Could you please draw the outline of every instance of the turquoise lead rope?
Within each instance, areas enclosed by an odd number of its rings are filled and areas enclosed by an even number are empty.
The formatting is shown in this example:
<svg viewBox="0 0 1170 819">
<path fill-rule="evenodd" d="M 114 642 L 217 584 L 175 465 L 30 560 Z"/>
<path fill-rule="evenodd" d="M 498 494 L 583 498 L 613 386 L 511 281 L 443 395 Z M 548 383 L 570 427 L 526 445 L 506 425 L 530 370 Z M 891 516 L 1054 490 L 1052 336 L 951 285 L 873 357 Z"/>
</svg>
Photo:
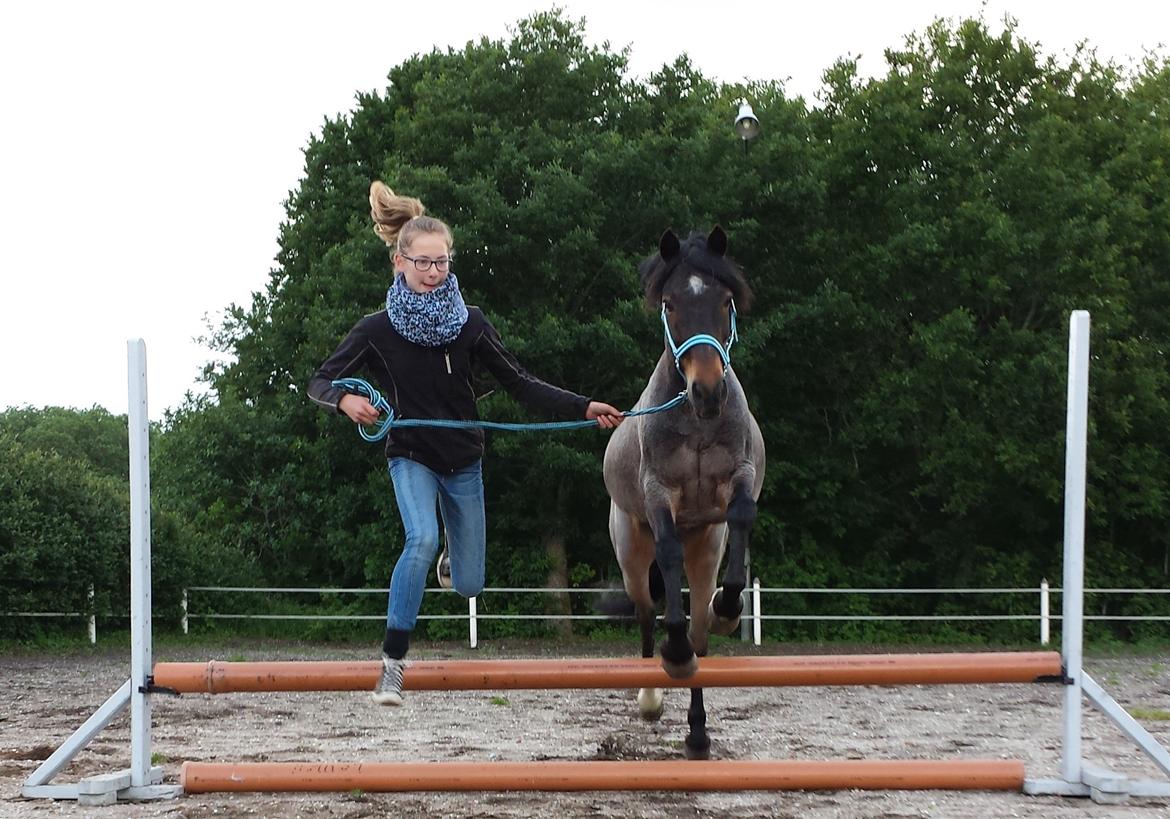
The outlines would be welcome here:
<svg viewBox="0 0 1170 819">
<path fill-rule="evenodd" d="M 345 378 L 332 381 L 332 386 L 367 398 L 371 404 L 385 415 L 371 427 L 359 425 L 359 433 L 364 440 L 374 442 L 383 439 L 393 428 L 422 427 L 453 428 L 459 429 L 480 428 L 525 432 L 529 431 L 564 430 L 579 429 L 598 426 L 596 420 L 565 421 L 528 423 L 510 423 L 473 420 L 429 419 L 409 419 L 397 418 L 393 409 L 372 385 L 360 378 Z M 666 411 L 679 405 L 687 399 L 685 389 L 670 400 L 660 405 L 643 409 L 623 411 L 622 415 L 627 418 Z"/>
</svg>

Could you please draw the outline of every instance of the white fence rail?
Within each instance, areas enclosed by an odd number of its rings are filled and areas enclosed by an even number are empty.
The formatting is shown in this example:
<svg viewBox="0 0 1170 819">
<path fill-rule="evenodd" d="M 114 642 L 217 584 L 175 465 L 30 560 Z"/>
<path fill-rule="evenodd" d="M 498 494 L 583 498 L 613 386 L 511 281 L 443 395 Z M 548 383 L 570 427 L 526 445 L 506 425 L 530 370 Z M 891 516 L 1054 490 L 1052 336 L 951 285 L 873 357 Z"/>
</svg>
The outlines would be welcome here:
<svg viewBox="0 0 1170 819">
<path fill-rule="evenodd" d="M 1050 642 L 1052 621 L 1060 619 L 1060 615 L 1051 615 L 1051 596 L 1061 592 L 1060 588 L 1051 588 L 1046 580 L 1036 587 L 990 588 L 933 588 L 925 589 L 773 587 L 761 586 L 758 577 L 744 593 L 745 603 L 741 620 L 741 638 L 761 645 L 763 621 L 1038 621 L 1040 643 L 1045 646 Z M 764 613 L 763 596 L 784 594 L 840 594 L 859 595 L 941 594 L 960 595 L 1012 594 L 1037 595 L 1038 613 L 1018 614 L 861 615 L 857 614 L 804 614 Z M 183 632 L 188 633 L 189 619 L 345 620 L 385 620 L 385 615 L 347 615 L 214 613 L 192 614 L 189 609 L 188 592 L 238 593 L 386 594 L 386 589 L 344 588 L 190 587 L 183 594 Z M 469 646 L 476 647 L 478 640 L 478 620 L 612 620 L 611 615 L 550 613 L 534 614 L 477 614 L 477 598 L 468 598 L 468 614 L 419 614 L 419 620 L 468 620 Z M 616 590 L 600 588 L 548 588 L 486 587 L 481 594 L 504 593 L 558 594 L 613 594 Z M 1084 619 L 1100 621 L 1170 621 L 1170 616 L 1150 615 L 1101 615 L 1085 615 Z M 1170 589 L 1085 588 L 1086 593 L 1109 594 L 1170 594 Z M 427 589 L 428 592 L 451 592 L 447 589 Z"/>
<path fill-rule="evenodd" d="M 763 623 L 767 621 L 985 621 L 1037 621 L 1040 645 L 1050 644 L 1052 622 L 1061 620 L 1059 614 L 1052 614 L 1051 596 L 1062 593 L 1060 588 L 1050 588 L 1046 580 L 1036 587 L 983 588 L 849 588 L 763 587 L 757 579 L 744 593 L 745 602 L 741 624 L 741 638 L 761 645 Z M 943 614 L 921 615 L 803 614 L 764 613 L 764 596 L 790 594 L 813 595 L 891 595 L 924 594 L 973 595 L 1002 594 L 1036 595 L 1038 603 L 1036 613 L 1016 614 Z M 332 614 L 191 613 L 189 593 L 241 594 L 246 593 L 281 594 L 386 595 L 386 589 L 372 588 L 277 587 L 225 587 L 193 586 L 183 590 L 181 627 L 184 634 L 188 633 L 190 619 L 221 620 L 241 619 L 248 620 L 382 621 L 386 615 Z M 477 598 L 468 598 L 468 613 L 420 614 L 419 620 L 467 620 L 470 647 L 478 644 L 478 622 L 489 620 L 540 620 L 593 621 L 614 619 L 607 614 L 568 614 L 551 612 L 538 614 L 479 614 Z M 85 612 L 0 612 L 1 617 L 56 618 L 85 618 L 89 642 L 96 643 L 96 615 L 93 609 L 93 586 L 88 589 L 89 610 Z M 597 588 L 557 588 L 489 587 L 480 594 L 621 594 L 620 590 Z M 1083 619 L 1092 621 L 1170 622 L 1170 615 L 1126 615 L 1086 614 Z M 1166 595 L 1170 589 L 1093 588 L 1084 590 L 1086 594 Z M 428 592 L 454 593 L 448 589 L 432 588 Z"/>
<path fill-rule="evenodd" d="M 96 615 L 94 611 L 94 588 L 92 584 L 87 587 L 87 612 L 0 612 L 0 617 L 35 618 L 85 618 L 87 625 L 87 636 L 90 643 L 95 645 L 97 640 L 96 621 Z"/>
</svg>

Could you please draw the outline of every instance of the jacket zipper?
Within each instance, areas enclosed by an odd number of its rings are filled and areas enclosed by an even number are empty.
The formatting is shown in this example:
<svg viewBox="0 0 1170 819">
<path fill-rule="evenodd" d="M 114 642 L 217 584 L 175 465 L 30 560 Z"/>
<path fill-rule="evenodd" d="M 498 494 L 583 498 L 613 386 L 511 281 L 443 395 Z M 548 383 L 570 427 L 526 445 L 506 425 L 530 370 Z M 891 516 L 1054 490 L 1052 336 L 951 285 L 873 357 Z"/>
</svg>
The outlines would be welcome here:
<svg viewBox="0 0 1170 819">
<path fill-rule="evenodd" d="M 452 374 L 451 362 L 450 361 L 448 349 L 444 349 L 444 356 L 446 365 L 446 369 L 448 374 Z"/>
</svg>

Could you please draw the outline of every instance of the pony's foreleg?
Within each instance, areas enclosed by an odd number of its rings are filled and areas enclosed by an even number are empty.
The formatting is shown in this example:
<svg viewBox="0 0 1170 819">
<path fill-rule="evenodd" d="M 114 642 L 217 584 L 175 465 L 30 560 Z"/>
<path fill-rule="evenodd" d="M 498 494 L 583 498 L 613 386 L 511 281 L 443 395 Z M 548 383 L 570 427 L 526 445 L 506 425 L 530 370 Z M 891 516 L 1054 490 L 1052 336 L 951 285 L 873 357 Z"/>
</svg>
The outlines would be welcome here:
<svg viewBox="0 0 1170 819">
<path fill-rule="evenodd" d="M 757 516 L 757 505 L 750 492 L 750 485 L 746 482 L 740 482 L 735 486 L 727 511 L 728 541 L 728 561 L 721 588 L 716 591 L 711 601 L 710 611 L 711 619 L 711 630 L 715 633 L 725 635 L 732 633 L 739 625 L 743 606 L 742 593 L 747 583 L 745 563 L 750 531 Z"/>
<path fill-rule="evenodd" d="M 697 662 L 692 644 L 687 633 L 687 623 L 682 601 L 683 552 L 670 508 L 664 504 L 651 512 L 648 517 L 655 540 L 655 558 L 663 578 L 665 599 L 665 610 L 663 622 L 666 635 L 659 648 L 663 668 L 669 676 L 680 679 L 693 676 L 697 669 Z"/>
<path fill-rule="evenodd" d="M 724 526 L 714 526 L 689 538 L 686 543 L 684 563 L 690 590 L 690 603 L 691 619 L 689 633 L 697 657 L 707 657 L 711 619 L 709 606 L 715 587 L 716 576 L 723 551 L 725 532 Z M 703 690 L 699 688 L 690 688 L 690 704 L 687 714 L 689 730 L 684 743 L 684 751 L 687 758 L 693 760 L 709 759 L 710 753 L 710 739 L 707 733 Z"/>
</svg>

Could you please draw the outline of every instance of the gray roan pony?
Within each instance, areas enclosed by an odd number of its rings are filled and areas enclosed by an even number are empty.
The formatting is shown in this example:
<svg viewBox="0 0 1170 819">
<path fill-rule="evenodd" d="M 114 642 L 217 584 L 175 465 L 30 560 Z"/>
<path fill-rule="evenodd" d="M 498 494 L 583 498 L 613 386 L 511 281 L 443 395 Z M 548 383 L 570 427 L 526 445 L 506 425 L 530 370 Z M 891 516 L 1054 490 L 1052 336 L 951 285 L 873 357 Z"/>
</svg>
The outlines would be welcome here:
<svg viewBox="0 0 1170 819">
<path fill-rule="evenodd" d="M 640 625 L 643 657 L 654 656 L 655 598 L 665 597 L 664 625 L 666 636 L 660 647 L 662 667 L 673 679 L 693 676 L 708 647 L 708 631 L 726 635 L 738 627 L 746 578 L 745 553 L 764 476 L 765 454 L 761 433 L 730 362 L 730 349 L 736 334 L 736 309 L 746 310 L 751 294 L 740 268 L 726 256 L 728 239 L 718 225 L 707 237 L 695 232 L 682 243 L 669 229 L 661 238 L 658 252 L 639 266 L 648 305 L 662 316 L 666 346 L 635 408 L 656 407 L 686 390 L 686 402 L 665 412 L 631 417 L 614 432 L 604 456 L 604 480 L 611 499 L 609 529 L 626 590 Z M 702 688 L 692 688 L 685 751 L 688 758 L 707 759 L 710 748 Z M 663 698 L 661 689 L 641 689 L 637 699 L 643 718 L 656 719 L 662 714 Z M 684 569 L 690 589 L 690 630 L 688 636 L 681 589 Z M 729 553 L 722 589 L 716 591 L 717 574 L 726 548 Z"/>
</svg>

